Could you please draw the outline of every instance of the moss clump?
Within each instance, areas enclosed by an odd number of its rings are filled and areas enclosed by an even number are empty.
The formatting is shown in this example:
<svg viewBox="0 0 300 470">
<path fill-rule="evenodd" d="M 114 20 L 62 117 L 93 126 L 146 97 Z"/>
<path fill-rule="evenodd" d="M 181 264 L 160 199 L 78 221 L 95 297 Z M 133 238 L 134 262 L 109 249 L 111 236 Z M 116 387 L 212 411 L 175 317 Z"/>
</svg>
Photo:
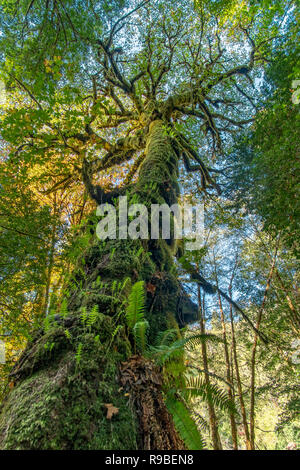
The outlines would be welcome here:
<svg viewBox="0 0 300 470">
<path fill-rule="evenodd" d="M 79 322 L 70 328 L 69 340 L 65 337 L 60 354 L 52 348 L 51 352 L 39 359 L 40 369 L 25 377 L 29 369 L 24 369 L 21 381 L 11 392 L 3 404 L 0 417 L 0 449 L 132 449 L 137 449 L 137 423 L 134 411 L 129 406 L 128 399 L 121 390 L 118 381 L 118 364 L 126 358 L 130 349 L 121 329 L 112 341 L 114 326 L 110 317 L 99 314 L 93 325 L 83 328 Z M 106 419 L 107 411 L 105 405 L 111 403 L 120 411 L 110 420 Z M 27 353 L 33 357 L 35 353 L 31 350 Z"/>
</svg>

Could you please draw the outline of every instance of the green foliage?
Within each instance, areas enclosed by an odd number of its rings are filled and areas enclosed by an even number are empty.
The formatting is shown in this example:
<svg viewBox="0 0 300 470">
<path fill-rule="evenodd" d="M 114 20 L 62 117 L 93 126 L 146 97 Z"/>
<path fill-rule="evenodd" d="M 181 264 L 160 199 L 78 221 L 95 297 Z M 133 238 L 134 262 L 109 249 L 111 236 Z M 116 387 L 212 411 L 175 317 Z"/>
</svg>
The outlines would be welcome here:
<svg viewBox="0 0 300 470">
<path fill-rule="evenodd" d="M 190 378 L 186 378 L 186 367 L 184 363 L 184 355 L 187 350 L 193 350 L 207 341 L 220 343 L 220 339 L 216 336 L 211 334 L 187 334 L 185 337 L 178 339 L 178 330 L 172 329 L 160 333 L 154 346 L 149 348 L 147 354 L 159 364 L 164 367 L 165 384 L 164 385 L 167 395 L 167 407 L 173 416 L 176 427 L 189 449 L 198 450 L 204 448 L 204 442 L 192 417 L 195 414 L 188 408 L 187 403 L 195 396 L 201 396 L 205 402 L 210 402 L 217 405 L 223 409 L 232 409 L 234 406 L 225 395 L 225 393 L 213 385 L 207 386 Z"/>
<path fill-rule="evenodd" d="M 95 305 L 89 313 L 88 316 L 86 323 L 87 327 L 90 328 L 93 326 L 97 319 L 98 315 L 98 305 Z"/>
<path fill-rule="evenodd" d="M 42 205 L 32 190 L 33 183 L 26 169 L 20 171 L 18 161 L 10 162 L 6 161 L 7 153 L 6 145 L 1 144 L 0 175 L 0 248 L 1 270 L 0 295 L 1 299 L 0 306 L 0 336 L 9 332 L 17 339 L 27 338 L 31 335 L 30 324 L 41 324 L 41 316 L 43 308 L 43 293 L 47 280 L 47 265 L 51 248 L 51 232 L 54 225 L 60 225 L 51 212 L 51 207 L 47 205 Z"/>
<path fill-rule="evenodd" d="M 299 167 L 298 148 L 300 123 L 299 104 L 292 103 L 292 81 L 298 77 L 297 65 L 299 61 L 299 32 L 292 34 L 296 27 L 287 34 L 286 43 L 279 46 L 274 60 L 266 70 L 266 102 L 257 114 L 254 127 L 240 140 L 232 151 L 228 161 L 233 163 L 232 181 L 227 190 L 234 195 L 238 206 L 243 205 L 248 211 L 261 217 L 266 231 L 274 236 L 280 232 L 287 248 L 291 249 L 297 257 L 299 253 L 300 226 Z"/>
<path fill-rule="evenodd" d="M 166 404 L 168 409 L 172 415 L 175 423 L 175 425 L 185 443 L 190 450 L 201 450 L 204 446 L 204 442 L 199 433 L 196 425 L 191 416 L 189 411 L 183 402 L 179 400 L 173 395 L 169 394 L 167 398 Z"/>
<path fill-rule="evenodd" d="M 82 350 L 83 346 L 82 343 L 79 343 L 79 344 L 76 351 L 75 356 L 76 361 L 77 365 L 79 365 L 81 360 L 82 354 Z"/>
<path fill-rule="evenodd" d="M 174 330 L 169 330 L 162 335 L 162 343 L 154 346 L 150 348 L 151 354 L 160 365 L 162 365 L 168 361 L 181 356 L 185 350 L 192 350 L 201 344 L 208 341 L 217 342 L 223 341 L 216 336 L 212 334 L 190 334 L 185 337 L 178 339 L 174 341 L 170 344 L 166 344 L 166 339 L 168 343 L 170 339 L 174 338 Z"/>
<path fill-rule="evenodd" d="M 140 321 L 136 322 L 132 330 L 135 342 L 136 348 L 137 350 L 141 352 L 145 352 L 147 345 L 147 331 L 149 327 L 149 324 L 147 320 L 142 320 L 144 321 Z"/>
<path fill-rule="evenodd" d="M 133 329 L 135 324 L 143 320 L 145 311 L 145 292 L 144 281 L 137 281 L 132 287 L 128 300 L 128 305 L 126 309 L 126 319 L 128 328 L 131 330 Z"/>
<path fill-rule="evenodd" d="M 218 408 L 224 411 L 228 411 L 233 413 L 237 413 L 234 402 L 230 400 L 226 391 L 217 387 L 217 385 L 210 383 L 206 383 L 202 376 L 196 377 L 190 377 L 186 379 L 186 386 L 181 393 L 186 397 L 190 399 L 197 397 L 201 397 L 205 402 L 209 402 Z"/>
<path fill-rule="evenodd" d="M 67 329 L 65 329 L 65 334 L 66 338 L 70 341 L 72 337 L 70 331 Z"/>
<path fill-rule="evenodd" d="M 88 317 L 88 313 L 86 307 L 82 307 L 81 312 L 81 319 L 82 325 L 85 325 L 87 321 Z"/>
<path fill-rule="evenodd" d="M 148 321 L 144 319 L 145 311 L 145 290 L 144 281 L 137 281 L 132 287 L 128 300 L 128 304 L 126 310 L 126 321 L 129 331 L 133 334 L 134 340 L 134 346 L 135 350 L 137 349 L 141 352 L 145 351 L 147 343 L 146 336 L 149 325 Z"/>
</svg>

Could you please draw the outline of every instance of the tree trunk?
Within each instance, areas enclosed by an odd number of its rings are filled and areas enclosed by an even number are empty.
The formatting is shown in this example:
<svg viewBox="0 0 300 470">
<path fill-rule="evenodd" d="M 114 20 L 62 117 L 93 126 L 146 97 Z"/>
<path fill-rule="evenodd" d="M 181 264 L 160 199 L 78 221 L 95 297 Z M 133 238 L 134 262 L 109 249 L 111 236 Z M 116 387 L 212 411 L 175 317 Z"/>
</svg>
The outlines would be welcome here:
<svg viewBox="0 0 300 470">
<path fill-rule="evenodd" d="M 222 450 L 222 445 L 218 430 L 218 424 L 215 409 L 212 403 L 208 400 L 208 407 L 210 427 L 212 442 L 214 450 Z M 207 354 L 206 343 L 202 341 L 201 345 L 202 357 L 205 378 L 205 382 L 208 386 L 210 385 L 209 370 Z M 204 310 L 202 307 L 200 287 L 199 284 L 197 288 L 198 292 L 199 318 L 200 328 L 201 334 L 205 334 L 205 327 Z"/>
<path fill-rule="evenodd" d="M 124 316 L 124 302 L 134 281 L 143 280 L 147 286 L 147 319 L 150 325 L 148 339 L 151 345 L 159 332 L 166 329 L 175 321 L 178 299 L 181 294 L 180 285 L 172 273 L 173 259 L 171 249 L 172 243 L 168 244 L 163 240 L 118 240 L 100 241 L 94 237 L 82 254 L 65 295 L 68 302 L 68 314 L 56 316 L 29 344 L 11 374 L 10 391 L 2 404 L 0 418 L 0 449 L 141 449 L 174 450 L 183 449 L 184 445 L 176 431 L 171 416 L 165 406 L 161 385 L 163 380 L 160 370 L 150 361 L 134 355 Z M 139 180 L 129 195 L 149 207 L 150 203 L 174 203 L 177 198 L 177 156 L 165 131 L 162 121 L 158 120 L 150 124 L 146 147 L 146 157 L 140 171 Z"/>
<path fill-rule="evenodd" d="M 293 303 L 288 291 L 288 290 L 283 281 L 277 268 L 276 270 L 276 277 L 278 280 L 280 285 L 283 292 L 283 294 L 286 299 L 290 314 L 290 317 L 291 325 L 293 329 L 297 335 L 299 334 L 300 322 L 300 318 L 299 313 L 295 307 L 294 303 Z"/>
<path fill-rule="evenodd" d="M 232 341 L 233 359 L 235 367 L 237 386 L 241 410 L 243 426 L 244 430 L 246 447 L 247 450 L 253 450 L 250 438 L 249 428 L 248 426 L 246 409 L 244 401 L 242 386 L 239 369 L 236 344 L 234 326 L 232 307 L 230 305 L 230 315 L 231 325 Z M 229 295 L 231 296 L 231 291 Z"/>
<path fill-rule="evenodd" d="M 57 231 L 56 222 L 54 219 L 52 227 L 48 258 L 47 262 L 46 273 L 46 284 L 45 289 L 44 302 L 42 312 L 44 317 L 48 314 L 49 308 L 49 302 L 51 282 L 52 274 L 54 263 L 54 258 L 56 239 L 56 229 Z M 56 193 L 54 193 L 53 208 L 53 216 L 55 220 L 57 213 L 57 200 Z"/>
<path fill-rule="evenodd" d="M 231 369 L 229 352 L 228 347 L 225 318 L 221 296 L 218 289 L 218 299 L 220 310 L 220 318 L 222 326 L 222 330 L 224 346 L 224 351 L 226 366 L 226 377 L 228 384 L 228 396 L 233 403 L 234 399 L 233 390 L 231 385 L 233 385 L 231 377 Z M 232 440 L 233 446 L 233 450 L 238 450 L 238 446 L 237 429 L 234 412 L 230 411 L 229 414 L 230 419 Z M 216 285 L 219 290 L 219 286 L 218 277 L 216 263 L 215 254 L 214 256 L 214 268 L 216 280 Z M 233 273 L 234 276 L 234 270 Z"/>
<path fill-rule="evenodd" d="M 251 362 L 251 373 L 250 396 L 250 436 L 252 448 L 255 449 L 255 384 L 256 378 L 255 374 L 256 370 L 256 352 L 257 348 L 258 336 L 255 331 L 254 338 L 252 347 Z M 259 330 L 260 328 L 263 313 L 269 289 L 270 288 L 275 266 L 277 254 L 277 247 L 275 253 L 272 263 L 268 277 L 266 286 L 261 306 L 259 310 L 256 322 L 256 329 Z"/>
<path fill-rule="evenodd" d="M 218 292 L 218 297 L 220 310 L 220 314 L 222 326 L 224 346 L 224 350 L 226 366 L 226 378 L 228 383 L 232 384 L 231 380 L 230 361 L 227 338 L 226 330 L 225 319 L 222 302 L 220 294 Z M 238 450 L 238 446 L 237 429 L 234 412 L 230 411 L 229 414 L 231 426 L 231 431 L 233 447 L 233 450 Z M 234 401 L 234 397 L 232 389 L 229 384 L 228 388 L 228 395 L 229 399 L 233 402 Z"/>
</svg>

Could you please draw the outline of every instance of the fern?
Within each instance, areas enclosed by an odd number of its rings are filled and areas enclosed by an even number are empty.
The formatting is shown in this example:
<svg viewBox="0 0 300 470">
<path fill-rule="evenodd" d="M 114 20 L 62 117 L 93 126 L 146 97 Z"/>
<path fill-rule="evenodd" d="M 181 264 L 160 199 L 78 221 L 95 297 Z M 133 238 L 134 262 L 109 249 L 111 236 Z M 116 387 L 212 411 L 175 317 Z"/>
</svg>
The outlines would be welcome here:
<svg viewBox="0 0 300 470">
<path fill-rule="evenodd" d="M 143 353 L 146 349 L 146 343 L 147 345 L 146 337 L 146 333 L 149 327 L 149 324 L 147 320 L 136 322 L 133 328 L 133 334 L 135 342 L 135 347 L 138 351 Z"/>
<path fill-rule="evenodd" d="M 200 334 L 194 334 L 186 337 L 182 340 L 183 344 L 186 348 L 187 349 L 192 350 L 199 346 L 200 344 L 205 343 L 209 341 L 214 342 L 223 342 L 223 340 L 217 336 L 213 334 L 207 334 L 209 333 L 202 334 L 198 333 Z"/>
<path fill-rule="evenodd" d="M 114 295 L 117 289 L 117 282 L 115 279 L 112 284 L 111 291 L 112 291 L 112 295 Z"/>
<path fill-rule="evenodd" d="M 127 325 L 130 331 L 132 331 L 136 323 L 140 322 L 144 320 L 145 306 L 145 296 L 144 281 L 137 281 L 132 287 L 131 294 L 130 292 L 128 305 L 126 309 L 126 319 Z"/>
<path fill-rule="evenodd" d="M 111 251 L 110 256 L 110 260 L 112 260 L 114 256 L 116 248 L 114 247 Z"/>
<path fill-rule="evenodd" d="M 147 343 L 146 338 L 146 333 L 150 323 L 144 319 L 145 309 L 145 294 L 144 281 L 137 281 L 132 287 L 129 297 L 128 305 L 126 309 L 126 320 L 129 331 L 132 333 L 134 340 L 134 350 L 143 353 L 145 352 Z"/>
<path fill-rule="evenodd" d="M 123 326 L 121 325 L 117 325 L 112 334 L 110 342 L 107 348 L 106 354 L 105 356 L 106 358 L 110 350 L 111 346 L 113 343 L 114 339 L 118 333 L 118 332 L 122 330 Z"/>
<path fill-rule="evenodd" d="M 60 314 L 65 318 L 67 315 L 68 314 L 67 305 L 68 304 L 67 299 L 64 299 L 62 302 L 60 309 Z"/>
<path fill-rule="evenodd" d="M 155 342 L 156 346 L 162 346 L 169 345 L 175 342 L 178 337 L 179 334 L 177 329 L 167 329 L 169 330 L 162 331 L 158 333 L 157 337 Z"/>
<path fill-rule="evenodd" d="M 129 277 L 126 277 L 123 282 L 120 289 L 120 292 L 124 292 L 123 291 L 131 281 Z"/>
<path fill-rule="evenodd" d="M 195 422 L 200 430 L 209 432 L 209 425 L 207 421 L 206 421 L 204 417 L 194 410 L 192 412 L 192 418 Z"/>
<path fill-rule="evenodd" d="M 81 316 L 81 322 L 83 326 L 84 326 L 86 322 L 88 317 L 88 313 L 87 312 L 86 307 L 82 307 L 81 313 L 80 318 Z"/>
<path fill-rule="evenodd" d="M 69 341 L 71 341 L 71 334 L 69 330 L 67 329 L 66 328 L 64 332 L 66 337 Z"/>
<path fill-rule="evenodd" d="M 137 259 L 138 258 L 143 254 L 144 250 L 144 248 L 142 247 L 140 247 L 136 254 Z"/>
<path fill-rule="evenodd" d="M 82 348 L 83 346 L 81 342 L 78 346 L 77 350 L 75 354 L 75 358 L 78 366 L 81 360 L 82 354 Z"/>
<path fill-rule="evenodd" d="M 95 305 L 92 309 L 88 314 L 87 318 L 86 323 L 89 328 L 91 328 L 96 321 L 98 317 L 98 305 Z"/>
<path fill-rule="evenodd" d="M 50 328 L 51 323 L 51 319 L 50 315 L 49 315 L 45 317 L 43 321 L 44 325 L 44 331 L 47 332 Z"/>
<path fill-rule="evenodd" d="M 205 401 L 209 402 L 222 410 L 237 413 L 234 402 L 230 400 L 226 391 L 219 388 L 217 385 L 204 382 L 203 377 L 197 376 L 199 377 L 189 377 L 186 381 L 186 385 L 185 389 L 181 392 L 184 396 L 190 399 L 194 397 L 201 397 Z"/>
<path fill-rule="evenodd" d="M 187 446 L 189 450 L 202 450 L 204 447 L 204 442 L 198 430 L 196 425 L 191 416 L 189 411 L 182 401 L 177 400 L 173 395 L 169 394 L 166 404 L 169 411 L 172 415 L 174 420 L 175 426 L 179 433 L 181 437 Z"/>
<path fill-rule="evenodd" d="M 114 330 L 111 338 L 111 342 L 112 342 L 118 332 L 123 328 L 122 325 L 117 325 L 117 326 Z"/>
<path fill-rule="evenodd" d="M 180 357 L 183 352 L 185 347 L 188 349 L 193 349 L 203 342 L 212 341 L 222 341 L 217 336 L 210 334 L 195 334 L 175 341 L 170 345 L 162 344 L 152 347 L 151 351 L 161 365 L 167 361 L 176 357 Z"/>
</svg>

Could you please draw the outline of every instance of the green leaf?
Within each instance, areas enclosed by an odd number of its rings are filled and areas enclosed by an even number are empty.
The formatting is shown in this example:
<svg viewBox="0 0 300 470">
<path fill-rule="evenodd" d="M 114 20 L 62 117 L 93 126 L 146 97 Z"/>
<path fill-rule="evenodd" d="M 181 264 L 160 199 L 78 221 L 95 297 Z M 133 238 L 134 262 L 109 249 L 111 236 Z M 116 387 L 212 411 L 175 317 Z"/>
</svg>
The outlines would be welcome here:
<svg viewBox="0 0 300 470">
<path fill-rule="evenodd" d="M 172 414 L 176 429 L 177 429 L 181 437 L 187 446 L 189 450 L 202 450 L 205 444 L 199 432 L 195 423 L 191 417 L 189 411 L 185 405 L 181 401 L 177 400 L 173 395 L 169 394 L 168 399 L 167 397 L 166 405 L 170 413 Z"/>
</svg>

